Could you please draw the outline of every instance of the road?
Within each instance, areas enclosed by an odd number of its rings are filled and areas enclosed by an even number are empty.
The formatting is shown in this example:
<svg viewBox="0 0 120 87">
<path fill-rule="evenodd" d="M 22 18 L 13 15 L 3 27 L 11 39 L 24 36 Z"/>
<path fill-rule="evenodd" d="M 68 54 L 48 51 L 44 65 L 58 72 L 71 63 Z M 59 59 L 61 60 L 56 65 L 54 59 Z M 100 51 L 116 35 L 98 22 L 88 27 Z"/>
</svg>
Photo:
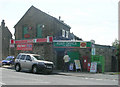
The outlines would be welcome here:
<svg viewBox="0 0 120 87">
<path fill-rule="evenodd" d="M 118 85 L 118 80 L 112 79 L 106 79 L 105 80 L 104 75 L 102 79 L 99 79 L 99 77 L 97 78 L 98 77 L 94 78 L 87 77 L 83 76 L 85 77 L 80 76 L 82 77 L 74 76 L 69 76 L 58 74 L 45 75 L 43 74 L 34 74 L 27 72 L 21 71 L 23 72 L 17 72 L 13 69 L 0 68 L 0 72 L 3 72 L 1 73 L 0 74 L 3 76 L 1 77 L 0 78 L 1 79 L 3 80 L 1 82 L 0 80 L 0 84 L 7 85 Z"/>
</svg>

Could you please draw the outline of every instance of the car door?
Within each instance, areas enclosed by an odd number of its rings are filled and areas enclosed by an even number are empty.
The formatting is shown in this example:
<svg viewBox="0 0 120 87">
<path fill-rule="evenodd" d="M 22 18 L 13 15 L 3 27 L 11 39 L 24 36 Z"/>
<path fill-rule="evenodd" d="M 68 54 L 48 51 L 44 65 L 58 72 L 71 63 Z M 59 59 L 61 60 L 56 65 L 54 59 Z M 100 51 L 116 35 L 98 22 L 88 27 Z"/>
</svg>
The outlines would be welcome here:
<svg viewBox="0 0 120 87">
<path fill-rule="evenodd" d="M 30 55 L 27 55 L 25 60 L 26 64 L 25 62 L 25 68 L 30 70 L 32 67 L 32 60 Z"/>
<path fill-rule="evenodd" d="M 26 64 L 25 59 L 26 55 L 21 55 L 20 60 L 19 61 L 22 69 L 26 68 L 25 67 L 25 62 Z"/>
</svg>

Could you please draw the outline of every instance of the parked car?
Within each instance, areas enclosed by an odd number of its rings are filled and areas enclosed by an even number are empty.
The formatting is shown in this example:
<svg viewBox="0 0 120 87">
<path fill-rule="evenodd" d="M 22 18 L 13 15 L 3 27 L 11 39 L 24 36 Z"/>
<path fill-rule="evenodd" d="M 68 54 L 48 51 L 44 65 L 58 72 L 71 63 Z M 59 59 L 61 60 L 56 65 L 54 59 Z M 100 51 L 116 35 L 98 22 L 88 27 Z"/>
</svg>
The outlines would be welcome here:
<svg viewBox="0 0 120 87">
<path fill-rule="evenodd" d="M 15 60 L 15 69 L 18 73 L 20 70 L 29 70 L 33 72 L 34 73 L 42 72 L 48 74 L 48 73 L 52 73 L 53 69 L 53 62 L 43 60 L 45 59 L 39 55 L 35 54 L 21 53 L 19 54 L 18 55 Z"/>
<path fill-rule="evenodd" d="M 2 65 L 10 65 L 14 64 L 14 56 L 9 56 L 4 60 L 2 60 Z"/>
</svg>

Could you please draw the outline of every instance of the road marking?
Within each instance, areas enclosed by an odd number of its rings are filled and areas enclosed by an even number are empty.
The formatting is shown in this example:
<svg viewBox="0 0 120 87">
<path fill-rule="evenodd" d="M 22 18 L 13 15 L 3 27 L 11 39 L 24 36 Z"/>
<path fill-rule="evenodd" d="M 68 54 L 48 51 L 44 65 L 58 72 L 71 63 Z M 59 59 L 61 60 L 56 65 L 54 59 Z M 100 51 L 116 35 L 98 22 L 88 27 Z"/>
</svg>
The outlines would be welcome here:
<svg viewBox="0 0 120 87">
<path fill-rule="evenodd" d="M 104 80 L 102 79 L 95 79 L 98 80 Z"/>
<path fill-rule="evenodd" d="M 0 82 L 0 85 L 7 85 L 4 83 Z"/>
</svg>

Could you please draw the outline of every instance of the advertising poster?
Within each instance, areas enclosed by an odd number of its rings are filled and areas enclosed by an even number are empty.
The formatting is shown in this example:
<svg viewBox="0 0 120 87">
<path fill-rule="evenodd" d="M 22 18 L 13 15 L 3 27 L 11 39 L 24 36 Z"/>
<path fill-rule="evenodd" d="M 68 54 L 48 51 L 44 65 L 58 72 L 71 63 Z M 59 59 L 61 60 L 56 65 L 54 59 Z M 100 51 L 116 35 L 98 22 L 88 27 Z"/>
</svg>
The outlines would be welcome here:
<svg viewBox="0 0 120 87">
<path fill-rule="evenodd" d="M 17 44 L 17 50 L 21 50 L 28 51 L 32 51 L 33 45 L 34 44 Z"/>
<path fill-rule="evenodd" d="M 97 72 L 97 62 L 91 62 L 90 72 Z"/>
<path fill-rule="evenodd" d="M 71 70 L 72 72 L 74 65 L 72 62 L 69 66 L 69 70 Z"/>
<path fill-rule="evenodd" d="M 81 69 L 80 60 L 74 60 L 76 69 Z"/>
</svg>

